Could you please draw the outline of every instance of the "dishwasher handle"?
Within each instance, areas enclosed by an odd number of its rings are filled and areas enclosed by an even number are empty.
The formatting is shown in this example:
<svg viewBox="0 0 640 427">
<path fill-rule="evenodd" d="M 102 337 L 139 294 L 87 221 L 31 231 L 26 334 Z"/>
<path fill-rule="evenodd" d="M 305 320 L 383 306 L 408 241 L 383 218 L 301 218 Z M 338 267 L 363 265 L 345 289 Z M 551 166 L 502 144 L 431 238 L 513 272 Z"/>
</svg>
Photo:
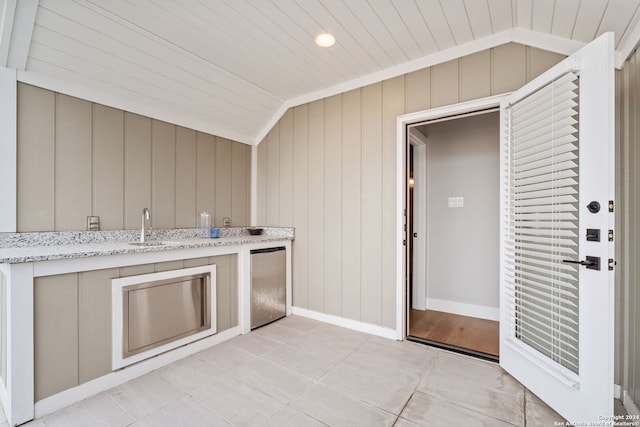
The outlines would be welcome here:
<svg viewBox="0 0 640 427">
<path fill-rule="evenodd" d="M 271 253 L 285 250 L 285 246 L 278 246 L 280 247 L 275 247 L 260 249 L 255 249 L 250 251 L 250 254 Z"/>
</svg>

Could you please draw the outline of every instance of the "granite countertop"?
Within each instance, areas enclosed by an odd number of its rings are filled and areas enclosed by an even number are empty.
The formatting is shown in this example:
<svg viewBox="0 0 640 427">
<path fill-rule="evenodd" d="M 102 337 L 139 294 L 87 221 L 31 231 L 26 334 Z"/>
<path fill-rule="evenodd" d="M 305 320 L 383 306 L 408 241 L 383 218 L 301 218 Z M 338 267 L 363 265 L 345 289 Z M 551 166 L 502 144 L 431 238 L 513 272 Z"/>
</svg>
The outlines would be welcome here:
<svg viewBox="0 0 640 427">
<path fill-rule="evenodd" d="M 246 227 L 220 228 L 220 238 L 213 239 L 197 237 L 198 229 L 153 230 L 147 242 L 162 242 L 162 245 L 146 246 L 137 246 L 129 244 L 139 240 L 139 230 L 130 230 L 90 232 L 54 232 L 32 233 L 0 233 L 0 264 L 7 263 L 12 264 L 19 263 L 111 255 L 132 254 L 204 247 L 239 245 L 264 242 L 294 240 L 294 228 L 263 227 L 263 235 L 250 235 Z"/>
</svg>

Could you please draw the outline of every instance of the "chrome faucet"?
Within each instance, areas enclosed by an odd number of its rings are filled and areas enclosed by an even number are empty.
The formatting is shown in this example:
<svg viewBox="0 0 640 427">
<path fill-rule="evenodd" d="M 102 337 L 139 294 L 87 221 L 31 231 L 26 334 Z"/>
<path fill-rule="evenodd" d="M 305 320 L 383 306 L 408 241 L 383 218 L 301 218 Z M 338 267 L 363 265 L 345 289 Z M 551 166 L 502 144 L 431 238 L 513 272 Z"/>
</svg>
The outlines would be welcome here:
<svg viewBox="0 0 640 427">
<path fill-rule="evenodd" d="M 150 213 L 149 209 L 145 207 L 145 208 L 142 209 L 141 218 L 142 216 L 141 226 L 140 243 L 145 243 L 146 239 L 146 221 L 150 221 Z"/>
</svg>

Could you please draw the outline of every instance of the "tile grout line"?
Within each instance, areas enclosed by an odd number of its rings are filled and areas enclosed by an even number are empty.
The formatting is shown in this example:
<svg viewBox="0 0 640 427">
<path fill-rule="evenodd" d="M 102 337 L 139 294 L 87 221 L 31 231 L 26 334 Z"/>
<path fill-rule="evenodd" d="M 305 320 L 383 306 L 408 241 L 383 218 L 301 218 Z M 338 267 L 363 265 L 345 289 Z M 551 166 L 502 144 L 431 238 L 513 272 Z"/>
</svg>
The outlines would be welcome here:
<svg viewBox="0 0 640 427">
<path fill-rule="evenodd" d="M 414 389 L 409 397 L 399 412 L 396 417 L 396 419 L 393 424 L 394 427 L 400 419 L 402 414 L 413 397 L 415 393 L 420 382 L 418 382 L 414 388 Z"/>
<path fill-rule="evenodd" d="M 527 427 L 527 392 L 526 388 L 523 387 L 523 427 Z"/>
</svg>

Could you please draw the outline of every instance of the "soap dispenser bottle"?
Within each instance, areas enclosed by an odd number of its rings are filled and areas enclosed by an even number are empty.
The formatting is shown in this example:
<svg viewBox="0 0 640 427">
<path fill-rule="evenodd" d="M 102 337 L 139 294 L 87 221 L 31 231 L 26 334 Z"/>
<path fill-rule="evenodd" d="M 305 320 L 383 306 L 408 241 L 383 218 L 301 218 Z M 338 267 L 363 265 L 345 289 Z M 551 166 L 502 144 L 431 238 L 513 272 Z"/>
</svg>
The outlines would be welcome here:
<svg viewBox="0 0 640 427">
<path fill-rule="evenodd" d="M 202 238 L 209 238 L 211 225 L 211 218 L 210 214 L 206 211 L 203 211 L 200 215 L 200 223 L 198 235 Z"/>
</svg>

